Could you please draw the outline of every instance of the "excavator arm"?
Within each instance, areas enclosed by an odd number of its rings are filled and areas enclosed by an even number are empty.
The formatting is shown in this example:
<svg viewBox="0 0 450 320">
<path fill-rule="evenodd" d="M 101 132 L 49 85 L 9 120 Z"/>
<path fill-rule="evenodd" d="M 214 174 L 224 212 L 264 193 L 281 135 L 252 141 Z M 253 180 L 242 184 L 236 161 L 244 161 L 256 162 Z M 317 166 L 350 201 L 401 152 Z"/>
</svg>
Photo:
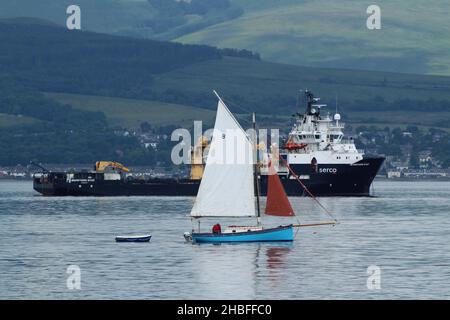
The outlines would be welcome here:
<svg viewBox="0 0 450 320">
<path fill-rule="evenodd" d="M 117 162 L 105 161 L 97 161 L 95 165 L 96 172 L 104 172 L 107 167 L 111 167 L 112 168 L 121 170 L 125 172 L 129 172 L 130 170 L 121 164 Z"/>
</svg>

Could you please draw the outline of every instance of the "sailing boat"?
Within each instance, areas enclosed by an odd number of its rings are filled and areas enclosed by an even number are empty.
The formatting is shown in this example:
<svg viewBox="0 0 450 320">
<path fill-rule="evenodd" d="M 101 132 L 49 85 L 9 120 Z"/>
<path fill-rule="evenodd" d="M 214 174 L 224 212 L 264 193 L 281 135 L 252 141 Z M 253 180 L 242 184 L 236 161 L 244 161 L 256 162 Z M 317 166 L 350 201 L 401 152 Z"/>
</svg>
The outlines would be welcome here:
<svg viewBox="0 0 450 320">
<path fill-rule="evenodd" d="M 219 99 L 213 135 L 207 159 L 203 176 L 195 202 L 191 212 L 191 217 L 197 219 L 204 217 L 257 217 L 257 226 L 231 226 L 224 229 L 206 233 L 199 232 L 185 233 L 185 239 L 198 243 L 254 242 L 275 241 L 294 241 L 293 223 L 272 228 L 263 228 L 260 217 L 258 170 L 257 161 L 257 152 L 250 138 L 243 129 L 217 93 L 213 91 Z M 294 213 L 278 176 L 272 166 L 269 181 L 266 214 L 281 216 L 294 216 Z M 255 130 L 255 118 L 253 114 L 253 125 Z M 237 161 L 237 158 L 245 161 Z M 223 161 L 232 159 L 234 161 Z"/>
</svg>

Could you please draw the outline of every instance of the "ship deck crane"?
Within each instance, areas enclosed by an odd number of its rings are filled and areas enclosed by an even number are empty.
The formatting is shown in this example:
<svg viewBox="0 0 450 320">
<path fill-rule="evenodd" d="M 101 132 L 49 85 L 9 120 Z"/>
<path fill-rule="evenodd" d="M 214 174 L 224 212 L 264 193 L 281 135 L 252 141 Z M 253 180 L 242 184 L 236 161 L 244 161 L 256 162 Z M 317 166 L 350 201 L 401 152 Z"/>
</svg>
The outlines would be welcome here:
<svg viewBox="0 0 450 320">
<path fill-rule="evenodd" d="M 104 172 L 106 168 L 111 167 L 111 168 L 120 170 L 125 172 L 129 172 L 130 170 L 121 164 L 117 162 L 107 161 L 97 161 L 95 165 L 95 171 L 98 172 Z"/>
</svg>

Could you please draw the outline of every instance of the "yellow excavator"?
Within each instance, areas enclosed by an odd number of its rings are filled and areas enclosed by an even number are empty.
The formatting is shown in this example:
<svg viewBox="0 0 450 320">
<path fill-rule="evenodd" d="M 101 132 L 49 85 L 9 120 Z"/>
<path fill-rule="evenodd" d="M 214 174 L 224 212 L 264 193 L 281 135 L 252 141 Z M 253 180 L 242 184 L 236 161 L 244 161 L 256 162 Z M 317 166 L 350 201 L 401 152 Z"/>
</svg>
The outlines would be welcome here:
<svg viewBox="0 0 450 320">
<path fill-rule="evenodd" d="M 204 150 L 208 147 L 208 140 L 205 136 L 201 136 L 191 151 L 191 167 L 190 178 L 193 180 L 199 180 L 202 178 L 204 170 L 203 154 Z"/>
<path fill-rule="evenodd" d="M 130 170 L 121 164 L 117 162 L 107 161 L 97 161 L 95 165 L 95 171 L 98 172 L 105 172 L 105 169 L 109 167 L 113 169 L 114 170 L 119 170 L 125 172 L 129 172 Z"/>
</svg>

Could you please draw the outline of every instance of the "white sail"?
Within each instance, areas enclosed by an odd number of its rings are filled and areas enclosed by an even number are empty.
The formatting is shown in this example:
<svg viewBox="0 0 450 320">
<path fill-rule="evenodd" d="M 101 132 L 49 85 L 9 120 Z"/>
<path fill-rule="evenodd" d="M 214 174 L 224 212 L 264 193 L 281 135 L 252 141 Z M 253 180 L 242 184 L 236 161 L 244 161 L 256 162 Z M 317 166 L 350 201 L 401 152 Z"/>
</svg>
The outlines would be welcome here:
<svg viewBox="0 0 450 320">
<path fill-rule="evenodd" d="M 195 203 L 191 212 L 191 216 L 195 217 L 210 216 L 256 216 L 254 191 L 253 160 L 253 151 L 252 144 L 249 138 L 237 121 L 222 101 L 219 101 L 218 106 L 215 125 L 212 140 L 207 158 L 204 172 Z"/>
</svg>

